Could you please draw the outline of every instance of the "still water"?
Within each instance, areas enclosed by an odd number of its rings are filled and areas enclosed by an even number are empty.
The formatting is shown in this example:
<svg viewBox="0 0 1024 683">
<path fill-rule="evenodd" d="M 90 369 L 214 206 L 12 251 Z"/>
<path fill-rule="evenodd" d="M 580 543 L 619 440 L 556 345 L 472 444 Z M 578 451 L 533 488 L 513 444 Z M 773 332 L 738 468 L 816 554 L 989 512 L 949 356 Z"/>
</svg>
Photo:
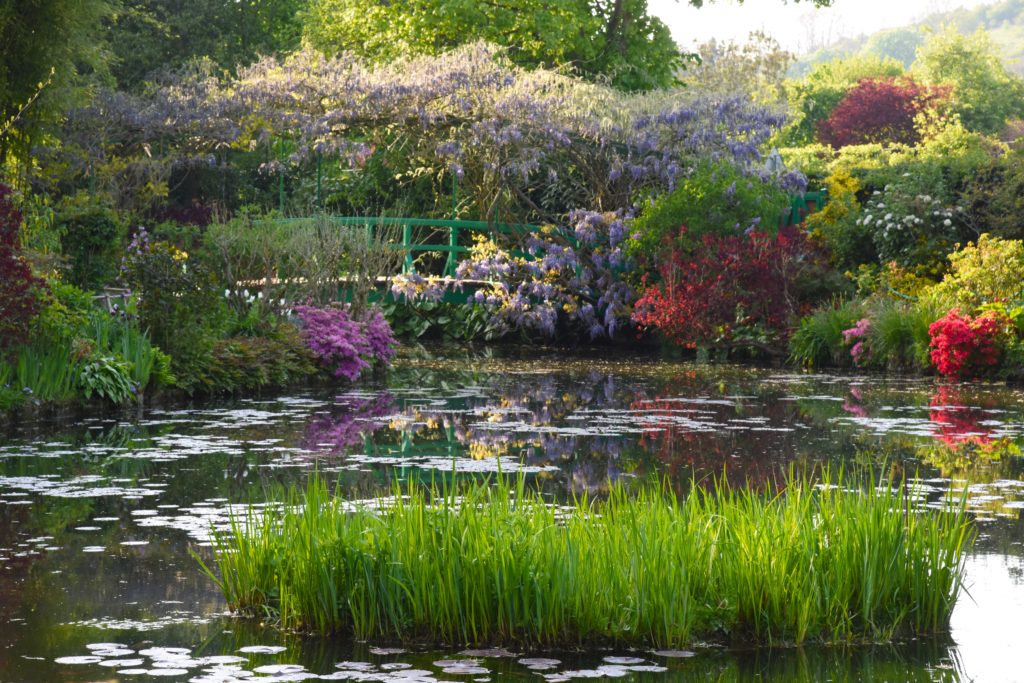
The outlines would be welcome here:
<svg viewBox="0 0 1024 683">
<path fill-rule="evenodd" d="M 553 356 L 527 360 L 406 358 L 386 376 L 346 389 L 301 391 L 267 398 L 221 401 L 68 425 L 24 424 L 0 440 L 0 681 L 256 681 L 345 680 L 386 682 L 609 679 L 633 681 L 1024 681 L 1024 653 L 1017 634 L 1024 619 L 1024 456 L 1024 390 L 989 384 L 942 385 L 934 380 L 802 373 L 759 368 Z M 226 605 L 191 553 L 209 558 L 209 535 L 243 505 L 271 503 L 314 470 L 328 474 L 346 495 L 363 499 L 408 478 L 426 481 L 521 471 L 554 497 L 586 492 L 598 495 L 614 480 L 629 485 L 661 475 L 683 489 L 695 479 L 726 476 L 734 483 L 765 487 L 784 478 L 789 469 L 823 464 L 908 476 L 920 485 L 926 505 L 940 505 L 944 491 L 967 489 L 980 536 L 968 566 L 969 591 L 958 603 L 949 635 L 890 646 L 743 650 L 701 645 L 682 652 L 627 651 L 553 652 L 400 649 L 387 644 L 296 636 L 227 613 Z"/>
</svg>

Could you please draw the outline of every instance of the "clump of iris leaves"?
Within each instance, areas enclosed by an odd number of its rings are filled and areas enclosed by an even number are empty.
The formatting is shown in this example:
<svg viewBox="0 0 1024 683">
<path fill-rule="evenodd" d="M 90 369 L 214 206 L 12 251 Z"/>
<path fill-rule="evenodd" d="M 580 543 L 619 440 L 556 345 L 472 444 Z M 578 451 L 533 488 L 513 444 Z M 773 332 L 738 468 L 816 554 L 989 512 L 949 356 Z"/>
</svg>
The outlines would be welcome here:
<svg viewBox="0 0 1024 683">
<path fill-rule="evenodd" d="M 875 642 L 945 630 L 964 579 L 964 560 L 976 537 L 962 498 L 938 510 L 920 511 L 908 483 L 850 488 L 826 474 L 823 480 L 792 476 L 780 492 L 766 494 L 721 483 L 679 496 L 665 483 L 651 483 L 634 492 L 614 484 L 602 499 L 577 498 L 565 505 L 553 505 L 519 477 L 451 484 L 407 484 L 374 501 L 352 502 L 330 494 L 328 483 L 315 474 L 304 490 L 292 488 L 284 506 L 253 509 L 234 517 L 230 528 L 215 535 L 213 564 L 202 568 L 218 583 L 233 611 L 276 618 L 283 628 L 324 633 L 347 633 L 359 638 L 447 644 L 515 644 L 548 647 L 612 644 L 676 647 L 707 639 L 734 643 Z"/>
</svg>

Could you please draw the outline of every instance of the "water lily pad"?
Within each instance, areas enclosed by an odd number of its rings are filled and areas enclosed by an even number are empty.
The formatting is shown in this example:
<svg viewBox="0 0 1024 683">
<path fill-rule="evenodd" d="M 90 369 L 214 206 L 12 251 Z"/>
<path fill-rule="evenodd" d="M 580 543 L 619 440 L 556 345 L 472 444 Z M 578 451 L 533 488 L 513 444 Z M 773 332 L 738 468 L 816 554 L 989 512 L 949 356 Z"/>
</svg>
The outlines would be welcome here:
<svg viewBox="0 0 1024 683">
<path fill-rule="evenodd" d="M 114 648 L 110 649 L 97 649 L 92 651 L 93 654 L 110 659 L 129 656 L 133 656 L 136 654 L 134 650 L 126 648 Z"/>
<path fill-rule="evenodd" d="M 276 664 L 272 665 L 262 665 L 252 670 L 257 673 L 274 674 L 285 674 L 296 673 L 305 671 L 305 666 L 294 664 Z"/>
<path fill-rule="evenodd" d="M 71 656 L 61 657 L 54 660 L 56 664 L 71 665 L 93 664 L 101 662 L 103 658 L 99 656 L 91 655 L 85 655 L 83 656 Z"/>
<path fill-rule="evenodd" d="M 100 666 L 113 668 L 118 667 L 124 667 L 129 668 L 139 666 L 143 664 L 145 660 L 138 658 L 134 659 L 111 659 L 98 662 Z"/>
<path fill-rule="evenodd" d="M 554 668 L 560 665 L 561 661 L 557 659 L 545 658 L 522 658 L 516 661 L 522 665 L 534 670 L 540 670 Z"/>
<path fill-rule="evenodd" d="M 247 658 L 234 655 L 213 655 L 196 659 L 204 665 L 227 665 L 248 662 Z"/>
<path fill-rule="evenodd" d="M 433 665 L 441 668 L 450 667 L 471 666 L 475 666 L 479 664 L 479 661 L 475 659 L 441 659 L 433 662 Z"/>
<path fill-rule="evenodd" d="M 397 670 L 391 671 L 391 680 L 398 681 L 405 681 L 414 679 L 419 681 L 433 676 L 433 672 L 426 670 L 409 668 L 411 669 Z M 383 665 L 381 668 L 384 669 Z"/>
<path fill-rule="evenodd" d="M 491 673 L 489 669 L 477 666 L 450 666 L 442 669 L 442 672 L 449 675 L 478 675 Z"/>
<path fill-rule="evenodd" d="M 335 668 L 361 672 L 372 671 L 376 669 L 376 665 L 368 662 L 344 661 L 336 664 Z"/>
<path fill-rule="evenodd" d="M 607 656 L 602 659 L 603 661 L 609 664 L 618 665 L 635 665 L 648 663 L 646 662 L 648 661 L 642 658 L 625 656 Z"/>
<path fill-rule="evenodd" d="M 140 650 L 138 654 L 158 660 L 179 659 L 191 656 L 191 650 L 186 648 L 164 647 L 153 647 L 142 650 Z"/>
<path fill-rule="evenodd" d="M 275 654 L 287 650 L 287 648 L 283 646 L 274 646 L 257 645 L 253 646 L 246 646 L 238 649 L 239 652 L 255 654 Z"/>
</svg>

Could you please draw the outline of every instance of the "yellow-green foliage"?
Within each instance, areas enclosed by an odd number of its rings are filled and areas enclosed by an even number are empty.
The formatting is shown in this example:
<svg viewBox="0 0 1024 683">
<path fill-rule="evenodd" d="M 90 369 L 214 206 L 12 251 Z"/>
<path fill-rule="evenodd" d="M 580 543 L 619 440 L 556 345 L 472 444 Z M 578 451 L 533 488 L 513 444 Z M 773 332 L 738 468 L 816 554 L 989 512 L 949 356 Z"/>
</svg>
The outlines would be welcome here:
<svg viewBox="0 0 1024 683">
<path fill-rule="evenodd" d="M 806 228 L 812 232 L 822 231 L 853 214 L 859 212 L 860 206 L 855 194 L 860 190 L 860 182 L 845 169 L 840 168 L 826 179 L 829 200 L 823 209 L 812 214 L 806 219 Z"/>
<path fill-rule="evenodd" d="M 1024 242 L 1017 240 L 1006 240 L 983 233 L 976 243 L 970 243 L 949 255 L 950 267 L 942 282 L 926 291 L 923 295 L 951 306 L 956 306 L 966 310 L 973 310 L 986 303 L 1000 300 L 1017 301 L 1024 298 Z"/>
</svg>

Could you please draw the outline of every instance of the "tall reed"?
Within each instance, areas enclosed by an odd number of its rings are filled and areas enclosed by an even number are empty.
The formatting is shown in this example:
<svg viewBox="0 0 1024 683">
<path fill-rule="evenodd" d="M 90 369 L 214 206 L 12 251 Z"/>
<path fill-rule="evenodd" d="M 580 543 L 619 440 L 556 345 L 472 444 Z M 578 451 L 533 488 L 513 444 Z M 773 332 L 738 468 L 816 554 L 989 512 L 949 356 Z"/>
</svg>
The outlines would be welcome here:
<svg viewBox="0 0 1024 683">
<path fill-rule="evenodd" d="M 614 486 L 606 501 L 580 499 L 565 507 L 552 506 L 519 482 L 499 478 L 495 484 L 479 483 L 438 488 L 412 485 L 372 504 L 353 504 L 331 496 L 324 481 L 314 478 L 303 494 L 292 491 L 287 505 L 276 510 L 251 510 L 215 537 L 215 572 L 202 565 L 223 591 L 232 609 L 247 613 L 276 615 L 284 628 L 379 638 L 452 644 L 513 643 L 547 646 L 611 643 L 675 647 L 708 637 L 736 642 L 873 641 L 944 630 L 963 582 L 964 558 L 973 541 L 973 530 L 963 510 L 924 513 L 912 510 L 905 486 L 872 488 L 856 492 L 797 481 L 775 497 L 725 487 L 679 498 L 666 487 L 650 486 L 634 495 Z"/>
</svg>

